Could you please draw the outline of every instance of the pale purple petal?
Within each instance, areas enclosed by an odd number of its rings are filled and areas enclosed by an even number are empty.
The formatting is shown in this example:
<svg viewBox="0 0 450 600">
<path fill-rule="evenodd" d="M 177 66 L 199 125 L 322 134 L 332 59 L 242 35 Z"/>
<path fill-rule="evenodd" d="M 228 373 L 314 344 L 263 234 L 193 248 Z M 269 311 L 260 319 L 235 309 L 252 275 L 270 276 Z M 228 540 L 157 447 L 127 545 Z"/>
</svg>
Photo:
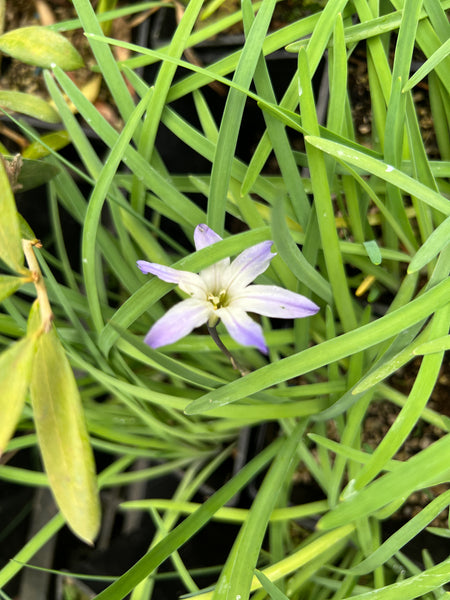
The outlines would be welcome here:
<svg viewBox="0 0 450 600">
<path fill-rule="evenodd" d="M 196 298 L 202 299 L 206 298 L 207 290 L 201 277 L 197 274 L 176 269 L 155 263 L 139 260 L 137 264 L 140 270 L 145 274 L 151 273 L 160 279 L 166 282 L 178 284 L 181 289 L 190 295 Z"/>
<path fill-rule="evenodd" d="M 260 314 L 265 316 L 279 318 L 297 318 L 311 316 L 318 312 L 319 308 L 316 304 L 304 296 L 277 286 L 263 285 L 250 285 L 239 293 L 239 295 L 233 298 L 231 305 L 232 309 L 237 308 L 246 311 Z"/>
<path fill-rule="evenodd" d="M 223 239 L 210 228 L 205 224 L 199 224 L 194 231 L 194 240 L 196 251 L 213 244 Z"/>
<path fill-rule="evenodd" d="M 265 343 L 263 332 L 261 326 L 247 315 L 243 310 L 227 307 L 216 310 L 216 315 L 221 319 L 231 337 L 240 344 L 248 346 L 256 346 L 262 353 L 267 354 L 268 349 Z"/>
<path fill-rule="evenodd" d="M 225 277 L 228 282 L 228 289 L 230 296 L 239 291 L 239 289 L 244 287 L 251 283 L 256 277 L 264 272 L 268 267 L 272 259 L 276 254 L 271 252 L 271 247 L 273 242 L 269 240 L 251 247 L 245 250 L 240 254 L 236 258 L 231 264 L 227 271 Z"/>
<path fill-rule="evenodd" d="M 144 340 L 150 347 L 155 348 L 173 343 L 187 335 L 195 328 L 205 324 L 213 310 L 211 304 L 195 299 L 187 299 L 175 305 L 162 317 L 154 323 Z"/>
<path fill-rule="evenodd" d="M 155 263 L 152 263 L 142 260 L 137 261 L 137 265 L 142 272 L 142 273 L 147 274 L 149 273 L 155 275 L 160 279 L 167 282 L 174 283 L 178 284 L 180 280 L 186 272 L 179 270 L 166 266 Z"/>
</svg>

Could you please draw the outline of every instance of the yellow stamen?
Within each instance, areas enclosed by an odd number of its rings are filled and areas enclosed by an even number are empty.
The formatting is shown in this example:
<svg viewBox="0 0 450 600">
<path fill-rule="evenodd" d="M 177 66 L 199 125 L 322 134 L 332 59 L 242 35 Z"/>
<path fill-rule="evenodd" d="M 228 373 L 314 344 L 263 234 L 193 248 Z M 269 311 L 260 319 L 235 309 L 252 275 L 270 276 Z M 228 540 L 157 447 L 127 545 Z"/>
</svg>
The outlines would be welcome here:
<svg viewBox="0 0 450 600">
<path fill-rule="evenodd" d="M 226 292 L 225 290 L 221 290 L 218 296 L 213 294 L 209 294 L 206 299 L 213 305 L 213 309 L 216 310 L 221 307 L 224 306 L 225 302 Z"/>
</svg>

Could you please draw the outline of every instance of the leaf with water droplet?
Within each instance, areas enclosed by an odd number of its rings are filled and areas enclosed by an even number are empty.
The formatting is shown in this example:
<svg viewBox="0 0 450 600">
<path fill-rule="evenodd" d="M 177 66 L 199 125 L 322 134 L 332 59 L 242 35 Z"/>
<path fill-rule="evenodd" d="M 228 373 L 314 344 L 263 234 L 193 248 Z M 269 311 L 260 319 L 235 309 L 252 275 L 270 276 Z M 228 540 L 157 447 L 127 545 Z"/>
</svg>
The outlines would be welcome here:
<svg viewBox="0 0 450 600">
<path fill-rule="evenodd" d="M 370 240 L 365 242 L 364 241 L 364 246 L 369 257 L 371 261 L 375 266 L 381 264 L 382 260 L 381 252 L 375 240 Z"/>
</svg>

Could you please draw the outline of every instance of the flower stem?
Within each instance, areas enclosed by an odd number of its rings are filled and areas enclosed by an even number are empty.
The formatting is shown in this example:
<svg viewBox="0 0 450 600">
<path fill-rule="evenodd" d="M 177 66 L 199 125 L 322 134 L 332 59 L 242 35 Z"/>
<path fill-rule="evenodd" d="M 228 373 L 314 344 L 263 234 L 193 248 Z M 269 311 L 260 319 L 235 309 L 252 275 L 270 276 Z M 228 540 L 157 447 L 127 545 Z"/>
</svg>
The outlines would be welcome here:
<svg viewBox="0 0 450 600">
<path fill-rule="evenodd" d="M 207 323 L 207 328 L 209 333 L 214 341 L 218 347 L 227 357 L 230 361 L 234 369 L 239 371 L 241 374 L 243 376 L 249 373 L 249 371 L 241 367 L 223 343 L 219 336 L 216 328 L 218 323 L 215 324 L 217 325 L 211 326 Z"/>
</svg>

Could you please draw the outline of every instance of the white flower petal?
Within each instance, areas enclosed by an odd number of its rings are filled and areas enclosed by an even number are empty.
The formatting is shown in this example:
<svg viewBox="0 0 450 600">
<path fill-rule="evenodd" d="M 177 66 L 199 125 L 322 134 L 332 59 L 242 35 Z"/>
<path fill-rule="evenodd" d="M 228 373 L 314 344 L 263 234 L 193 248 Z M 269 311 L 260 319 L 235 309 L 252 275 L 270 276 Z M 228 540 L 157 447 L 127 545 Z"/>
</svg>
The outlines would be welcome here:
<svg viewBox="0 0 450 600">
<path fill-rule="evenodd" d="M 216 310 L 216 315 L 221 319 L 230 335 L 234 340 L 243 345 L 252 346 L 256 346 L 262 353 L 267 354 L 268 350 L 264 340 L 263 332 L 261 326 L 247 315 L 243 310 L 227 307 Z"/>
<path fill-rule="evenodd" d="M 178 284 L 181 289 L 193 297 L 200 299 L 205 299 L 207 295 L 207 289 L 201 277 L 197 274 L 176 269 L 155 263 L 151 263 L 146 261 L 141 260 L 136 262 L 140 270 L 145 274 L 150 273 L 156 276 L 160 279 L 167 282 Z"/>
<path fill-rule="evenodd" d="M 194 231 L 194 240 L 196 251 L 213 244 L 223 239 L 210 228 L 205 224 L 198 224 Z"/>
<path fill-rule="evenodd" d="M 199 274 L 205 284 L 207 290 L 211 293 L 218 294 L 223 288 L 222 282 L 224 273 L 230 262 L 230 258 L 228 257 L 202 270 Z M 200 250 L 222 240 L 223 239 L 205 224 L 200 224 L 195 228 L 194 235 L 194 241 L 196 250 Z"/>
<path fill-rule="evenodd" d="M 206 323 L 213 309 L 209 303 L 195 299 L 187 299 L 173 306 L 165 315 L 155 322 L 145 338 L 144 342 L 153 348 L 157 348 L 177 341 L 190 333 L 193 329 Z"/>
<path fill-rule="evenodd" d="M 264 272 L 268 267 L 272 259 L 276 254 L 270 251 L 273 242 L 269 240 L 251 247 L 245 250 L 240 254 L 236 258 L 231 264 L 224 277 L 228 284 L 227 288 L 230 295 L 237 293 L 240 288 L 243 288 L 252 282 L 256 277 Z"/>
<path fill-rule="evenodd" d="M 304 296 L 277 286 L 263 285 L 250 285 L 237 296 L 232 299 L 231 308 L 238 308 L 245 311 L 256 313 L 269 317 L 282 318 L 299 318 L 313 315 L 320 309 L 316 304 Z"/>
<path fill-rule="evenodd" d="M 203 282 L 205 287 L 209 293 L 215 294 L 219 294 L 226 286 L 224 284 L 224 274 L 229 264 L 229 259 L 225 259 L 208 267 L 202 270 L 199 275 Z"/>
</svg>

